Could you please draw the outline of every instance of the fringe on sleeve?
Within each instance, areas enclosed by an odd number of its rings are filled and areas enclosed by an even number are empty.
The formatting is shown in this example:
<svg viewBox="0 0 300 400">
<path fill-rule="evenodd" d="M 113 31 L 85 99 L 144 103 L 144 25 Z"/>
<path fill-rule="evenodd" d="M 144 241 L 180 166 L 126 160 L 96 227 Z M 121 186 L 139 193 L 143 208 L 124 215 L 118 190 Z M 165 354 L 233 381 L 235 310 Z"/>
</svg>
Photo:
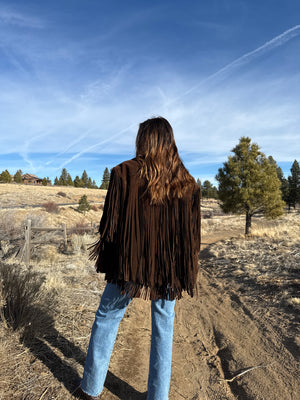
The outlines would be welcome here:
<svg viewBox="0 0 300 400">
<path fill-rule="evenodd" d="M 100 237 L 98 241 L 89 247 L 90 252 L 89 257 L 90 260 L 96 260 L 95 267 L 98 272 L 102 272 L 102 258 L 101 256 L 105 246 L 107 244 L 113 243 L 117 230 L 119 218 L 120 208 L 120 203 L 121 193 L 122 187 L 120 178 L 115 168 L 113 168 L 111 172 L 109 186 L 106 197 L 102 216 L 99 227 L 99 231 Z"/>
<path fill-rule="evenodd" d="M 194 240 L 193 246 L 197 254 L 199 253 L 201 244 L 201 208 L 200 204 L 201 200 L 201 196 L 200 187 L 195 193 L 193 197 L 192 209 L 193 229 L 193 242 Z"/>
<path fill-rule="evenodd" d="M 200 232 L 201 224 L 200 201 L 200 189 L 197 188 L 189 202 L 184 202 L 181 206 L 182 210 L 181 227 L 180 245 L 181 261 L 176 263 L 177 270 L 177 274 L 180 278 L 181 289 L 186 290 L 189 295 L 192 296 L 197 295 L 197 290 L 198 260 L 198 256 L 200 248 L 201 236 L 201 230 Z"/>
</svg>

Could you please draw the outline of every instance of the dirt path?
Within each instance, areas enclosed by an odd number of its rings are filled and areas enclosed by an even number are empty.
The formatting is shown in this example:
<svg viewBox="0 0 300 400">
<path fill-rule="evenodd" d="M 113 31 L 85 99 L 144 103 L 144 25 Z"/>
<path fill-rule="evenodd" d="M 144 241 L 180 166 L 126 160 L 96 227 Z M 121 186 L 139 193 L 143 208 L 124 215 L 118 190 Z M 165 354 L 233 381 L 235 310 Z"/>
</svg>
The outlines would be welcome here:
<svg viewBox="0 0 300 400">
<path fill-rule="evenodd" d="M 297 372 L 298 365 L 294 355 L 285 346 L 279 331 L 264 315 L 263 305 L 256 306 L 245 304 L 244 300 L 234 289 L 230 290 L 211 272 L 200 268 L 199 277 L 199 298 L 191 298 L 187 296 L 176 304 L 176 316 L 175 320 L 172 374 L 170 394 L 169 398 L 173 400 L 222 400 L 226 399 L 257 400 L 299 400 L 300 388 Z M 136 299 L 131 303 L 121 324 L 110 366 L 110 373 L 123 381 L 121 386 L 111 378 L 101 398 L 108 400 L 116 399 L 131 400 L 146 400 L 146 395 L 149 353 L 150 345 L 150 308 L 148 302 Z M 203 242 L 207 244 L 221 239 L 221 237 L 212 236 L 203 238 Z M 225 381 L 252 367 L 258 367 L 229 382 Z M 223 234 L 222 238 L 233 236 L 233 231 Z"/>
</svg>

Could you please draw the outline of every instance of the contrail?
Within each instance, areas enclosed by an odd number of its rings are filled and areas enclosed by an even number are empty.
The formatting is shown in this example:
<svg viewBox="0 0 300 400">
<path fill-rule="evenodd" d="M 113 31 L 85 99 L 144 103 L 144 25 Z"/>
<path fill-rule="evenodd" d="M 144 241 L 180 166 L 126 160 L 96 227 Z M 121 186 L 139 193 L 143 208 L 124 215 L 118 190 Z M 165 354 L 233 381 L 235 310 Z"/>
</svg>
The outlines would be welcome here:
<svg viewBox="0 0 300 400">
<path fill-rule="evenodd" d="M 36 135 L 32 137 L 25 141 L 23 148 L 24 149 L 20 152 L 19 153 L 25 162 L 29 164 L 31 169 L 35 171 L 36 167 L 35 169 L 33 162 L 30 159 L 28 153 L 29 145 L 36 140 L 48 135 L 50 133 L 53 131 L 53 128 L 49 128 L 43 132 Z"/>
<path fill-rule="evenodd" d="M 223 77 L 229 74 L 232 70 L 248 63 L 254 59 L 277 47 L 281 46 L 293 38 L 300 34 L 300 25 L 297 25 L 285 31 L 281 34 L 268 41 L 261 46 L 252 51 L 249 52 L 236 59 L 209 76 L 196 85 L 195 85 L 184 92 L 179 96 L 172 99 L 166 102 L 165 106 L 168 106 L 180 100 L 210 81 L 212 81 L 218 77 Z M 129 130 L 137 124 L 131 124 L 131 125 L 107 139 L 96 143 L 79 152 L 63 163 L 59 168 L 62 168 L 85 153 L 120 136 L 120 135 Z"/>
<path fill-rule="evenodd" d="M 265 43 L 261 46 L 252 51 L 247 53 L 236 59 L 219 70 L 206 78 L 202 81 L 196 85 L 192 87 L 179 96 L 171 100 L 166 104 L 167 106 L 181 99 L 197 89 L 203 85 L 211 81 L 220 76 L 224 76 L 230 72 L 234 69 L 248 63 L 254 59 L 275 48 L 281 46 L 293 38 L 300 34 L 300 25 L 296 25 L 270 40 Z"/>
<path fill-rule="evenodd" d="M 90 128 L 91 129 L 86 130 L 82 135 L 70 143 L 70 145 L 68 146 L 62 151 L 56 154 L 55 156 L 52 160 L 48 161 L 47 161 L 45 165 L 49 165 L 52 164 L 55 159 L 62 155 L 66 153 L 76 144 L 86 137 L 91 131 L 95 130 L 95 127 L 94 129 Z"/>
<path fill-rule="evenodd" d="M 109 137 L 109 138 L 96 143 L 96 144 L 90 146 L 77 153 L 69 159 L 67 160 L 58 167 L 58 169 L 64 168 L 63 167 L 79 157 L 83 154 L 99 146 L 111 141 L 111 140 L 116 138 L 118 137 L 127 131 L 136 126 L 136 124 L 135 123 L 130 125 L 126 128 Z"/>
</svg>

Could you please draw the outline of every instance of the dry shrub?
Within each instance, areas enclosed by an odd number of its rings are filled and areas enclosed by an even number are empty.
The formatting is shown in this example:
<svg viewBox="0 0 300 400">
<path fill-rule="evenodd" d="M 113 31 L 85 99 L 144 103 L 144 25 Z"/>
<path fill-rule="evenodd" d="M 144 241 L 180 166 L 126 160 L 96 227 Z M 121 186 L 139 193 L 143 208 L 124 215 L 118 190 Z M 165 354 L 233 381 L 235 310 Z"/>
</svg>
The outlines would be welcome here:
<svg viewBox="0 0 300 400">
<path fill-rule="evenodd" d="M 81 251 L 86 251 L 93 241 L 90 236 L 89 236 L 86 234 L 82 235 L 72 235 L 71 240 L 72 248 L 75 253 L 77 253 Z"/>
<path fill-rule="evenodd" d="M 0 215 L 0 240 L 7 240 L 15 238 L 18 234 L 20 230 L 20 228 L 17 224 L 15 218 L 15 212 L 13 211 L 8 211 Z"/>
<path fill-rule="evenodd" d="M 0 243 L 0 255 L 1 257 L 5 257 L 9 252 L 10 248 L 11 250 L 10 241 L 8 240 L 1 240 Z"/>
<path fill-rule="evenodd" d="M 15 331 L 20 331 L 27 336 L 36 336 L 45 333 L 49 324 L 53 324 L 53 318 L 51 318 L 49 313 L 54 313 L 56 306 L 54 292 L 45 289 L 43 285 L 45 281 L 45 277 L 39 273 L 35 272 L 31 269 L 25 270 L 21 269 L 18 265 L 9 265 L 2 263 L 0 265 L 0 280 L 1 284 L 0 289 L 0 305 L 1 309 L 0 314 L 1 318 L 5 325 L 11 328 Z"/>
<path fill-rule="evenodd" d="M 69 233 L 71 234 L 82 235 L 89 233 L 90 233 L 91 229 L 91 226 L 84 221 L 84 219 L 82 219 L 82 220 L 78 222 L 69 229 Z"/>
<path fill-rule="evenodd" d="M 104 208 L 104 204 L 102 204 L 104 203 L 100 204 L 98 208 L 99 210 L 103 210 Z"/>
<path fill-rule="evenodd" d="M 36 214 L 31 213 L 27 214 L 25 219 L 23 222 L 23 226 L 25 226 L 27 220 L 31 220 L 31 226 L 34 227 L 42 227 L 47 225 L 47 220 L 44 215 L 40 214 Z"/>
<path fill-rule="evenodd" d="M 91 208 L 91 210 L 96 211 L 98 211 L 98 207 L 96 205 L 92 205 Z"/>
<path fill-rule="evenodd" d="M 50 265 L 51 267 L 56 266 L 59 260 L 59 255 L 57 249 L 57 247 L 53 246 L 48 246 L 40 250 L 40 261 L 43 260 L 44 260 L 44 264 Z"/>
<path fill-rule="evenodd" d="M 60 191 L 56 194 L 59 196 L 63 197 L 67 197 L 67 194 L 64 192 Z"/>
<path fill-rule="evenodd" d="M 59 208 L 57 204 L 55 202 L 49 201 L 50 202 L 43 203 L 42 206 L 47 212 L 52 213 L 59 213 Z"/>
</svg>

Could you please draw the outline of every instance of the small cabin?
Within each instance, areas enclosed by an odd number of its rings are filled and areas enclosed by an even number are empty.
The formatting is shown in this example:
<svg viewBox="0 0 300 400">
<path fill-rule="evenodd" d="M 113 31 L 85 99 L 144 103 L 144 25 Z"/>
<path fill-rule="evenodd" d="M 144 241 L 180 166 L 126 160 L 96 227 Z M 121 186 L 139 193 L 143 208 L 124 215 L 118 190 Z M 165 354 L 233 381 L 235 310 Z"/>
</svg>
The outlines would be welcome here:
<svg viewBox="0 0 300 400">
<path fill-rule="evenodd" d="M 30 174 L 25 174 L 21 176 L 24 184 L 38 185 L 42 185 L 42 179 L 37 177 L 36 175 Z"/>
</svg>

